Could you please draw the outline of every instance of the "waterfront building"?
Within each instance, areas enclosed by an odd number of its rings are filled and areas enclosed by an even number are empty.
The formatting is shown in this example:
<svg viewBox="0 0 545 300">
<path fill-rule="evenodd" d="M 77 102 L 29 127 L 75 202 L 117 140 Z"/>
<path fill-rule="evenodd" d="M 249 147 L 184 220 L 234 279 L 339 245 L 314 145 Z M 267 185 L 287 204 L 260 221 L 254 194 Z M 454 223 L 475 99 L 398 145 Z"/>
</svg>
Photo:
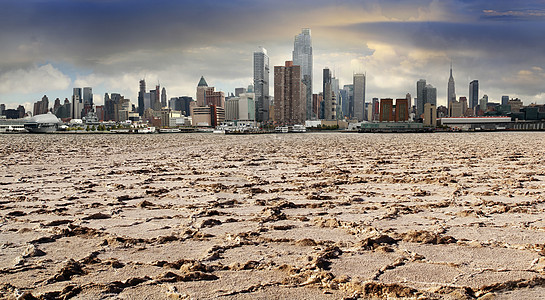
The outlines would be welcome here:
<svg viewBox="0 0 545 300">
<path fill-rule="evenodd" d="M 192 119 L 192 126 L 215 127 L 219 125 L 225 121 L 225 112 L 224 108 L 213 105 L 200 107 L 193 105 L 190 107 Z"/>
<path fill-rule="evenodd" d="M 269 87 L 270 70 L 269 63 L 269 57 L 265 48 L 260 47 L 258 51 L 254 52 L 253 57 L 253 92 L 255 93 L 255 113 L 254 113 L 256 121 L 261 122 L 265 122 L 269 121 L 269 108 L 270 104 Z M 235 90 L 235 95 L 238 96 L 243 93 L 247 93 L 245 89 L 239 90 L 240 91 Z M 247 91 L 251 93 L 252 91 Z"/>
<path fill-rule="evenodd" d="M 370 107 L 369 112 L 371 117 L 367 119 L 371 122 L 374 122 L 379 121 L 380 103 L 378 98 L 372 98 L 371 105 L 371 109 Z"/>
<path fill-rule="evenodd" d="M 425 126 L 429 126 L 436 127 L 437 115 L 436 105 L 431 103 L 425 103 L 424 105 L 423 120 L 423 125 Z"/>
<path fill-rule="evenodd" d="M 230 121 L 255 121 L 255 93 L 242 93 L 237 97 L 232 97 L 226 100 L 225 109 L 225 120 Z"/>
<path fill-rule="evenodd" d="M 287 125 L 304 124 L 306 117 L 306 95 L 307 89 L 302 79 L 302 67 L 298 65 L 294 65 L 292 61 L 286 61 L 284 66 L 274 66 L 274 99 L 275 121 L 278 124 Z"/>
<path fill-rule="evenodd" d="M 365 96 L 366 74 L 354 74 L 353 77 L 353 118 L 359 121 L 363 121 L 365 118 Z"/>
<path fill-rule="evenodd" d="M 395 112 L 395 121 L 398 122 L 405 122 L 409 120 L 409 100 L 406 98 L 402 98 L 400 99 L 396 99 Z"/>
<path fill-rule="evenodd" d="M 516 98 L 517 99 L 510 99 L 508 102 L 509 107 L 510 105 L 511 111 L 512 113 L 519 112 L 522 107 L 523 107 L 523 103 L 520 99 Z"/>
<path fill-rule="evenodd" d="M 391 122 L 395 121 L 394 108 L 393 103 L 393 99 L 389 98 L 384 98 L 386 99 L 380 99 L 380 104 L 379 121 L 382 122 Z"/>
<path fill-rule="evenodd" d="M 301 79 L 306 89 L 305 94 L 305 119 L 312 120 L 312 96 L 313 90 L 312 86 L 313 74 L 313 56 L 311 36 L 311 30 L 308 28 L 303 28 L 301 33 L 294 37 L 294 49 L 292 53 L 293 64 L 301 66 Z"/>
</svg>

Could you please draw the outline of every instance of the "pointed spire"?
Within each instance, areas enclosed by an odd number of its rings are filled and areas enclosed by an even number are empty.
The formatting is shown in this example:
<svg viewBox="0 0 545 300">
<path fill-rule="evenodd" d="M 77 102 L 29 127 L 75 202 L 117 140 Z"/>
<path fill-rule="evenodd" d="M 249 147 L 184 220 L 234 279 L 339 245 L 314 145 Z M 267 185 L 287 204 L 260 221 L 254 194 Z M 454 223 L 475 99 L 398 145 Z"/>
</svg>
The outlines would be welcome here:
<svg viewBox="0 0 545 300">
<path fill-rule="evenodd" d="M 208 85 L 204 78 L 204 76 L 201 76 L 201 78 L 198 84 L 198 86 L 203 86 L 208 87 Z"/>
</svg>

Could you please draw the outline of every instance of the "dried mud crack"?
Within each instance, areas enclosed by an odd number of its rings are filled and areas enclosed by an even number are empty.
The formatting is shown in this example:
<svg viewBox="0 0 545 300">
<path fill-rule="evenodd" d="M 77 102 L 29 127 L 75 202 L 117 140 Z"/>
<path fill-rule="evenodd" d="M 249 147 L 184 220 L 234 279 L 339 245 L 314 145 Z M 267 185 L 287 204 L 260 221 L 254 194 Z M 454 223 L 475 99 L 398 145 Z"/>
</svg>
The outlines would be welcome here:
<svg viewBox="0 0 545 300">
<path fill-rule="evenodd" d="M 164 299 L 268 298 L 317 299 L 535 299 L 545 294 L 545 198 L 545 133 L 504 132 L 472 134 L 357 135 L 316 133 L 300 135 L 226 136 L 196 134 L 133 136 L 83 135 L 76 138 L 63 135 L 0 135 L 2 162 L 0 173 L 0 299 L 90 299 L 113 298 Z"/>
</svg>

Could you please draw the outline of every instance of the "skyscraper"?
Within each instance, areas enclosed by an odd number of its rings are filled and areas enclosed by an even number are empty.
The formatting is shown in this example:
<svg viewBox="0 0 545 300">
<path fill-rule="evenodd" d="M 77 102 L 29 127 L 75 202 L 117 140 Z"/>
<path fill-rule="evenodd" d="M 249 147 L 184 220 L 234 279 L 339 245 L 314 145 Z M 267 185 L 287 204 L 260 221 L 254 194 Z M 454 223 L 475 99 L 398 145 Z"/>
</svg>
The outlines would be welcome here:
<svg viewBox="0 0 545 300">
<path fill-rule="evenodd" d="M 470 82 L 469 87 L 469 100 L 468 98 L 470 108 L 475 109 L 475 108 L 478 104 L 479 98 L 478 93 L 479 95 L 479 85 L 478 80 L 474 80 Z"/>
<path fill-rule="evenodd" d="M 325 68 L 323 71 L 323 88 L 324 110 L 324 120 L 336 120 L 336 97 L 335 93 L 333 89 L 333 83 L 331 73 L 329 69 Z"/>
<path fill-rule="evenodd" d="M 450 75 L 448 83 L 447 94 L 447 106 L 449 112 L 451 109 L 451 103 L 456 102 L 455 85 L 455 84 L 452 72 L 452 65 L 451 63 L 450 71 Z"/>
<path fill-rule="evenodd" d="M 88 105 L 93 106 L 93 97 L 92 88 L 90 87 L 84 87 L 83 90 L 83 101 L 84 105 Z"/>
<path fill-rule="evenodd" d="M 295 65 L 290 61 L 286 61 L 285 66 L 274 66 L 274 105 L 275 115 L 274 119 L 276 123 L 286 125 L 303 124 L 306 119 L 306 94 L 307 88 L 301 79 L 302 75 L 301 66 Z"/>
<path fill-rule="evenodd" d="M 365 118 L 365 87 L 366 79 L 365 74 L 354 74 L 353 77 L 353 117 L 359 121 L 363 121 Z"/>
<path fill-rule="evenodd" d="M 270 71 L 269 68 L 269 58 L 266 49 L 260 47 L 258 51 L 254 52 L 253 60 L 254 76 L 255 109 L 256 110 L 255 115 L 256 121 L 260 122 L 264 122 L 268 121 L 269 117 L 269 76 Z"/>
<path fill-rule="evenodd" d="M 313 56 L 312 51 L 311 32 L 309 28 L 303 28 L 301 33 L 295 36 L 294 45 L 294 49 L 292 55 L 293 60 L 293 64 L 301 66 L 302 76 L 302 80 L 306 87 L 306 109 L 305 107 L 306 115 L 306 119 L 316 118 L 316 116 L 312 116 L 312 90 Z"/>
<path fill-rule="evenodd" d="M 424 95 L 424 89 L 426 86 L 426 80 L 424 79 L 420 79 L 417 83 L 417 90 L 416 109 L 416 119 L 420 118 L 424 111 L 424 102 L 425 104 Z"/>
<path fill-rule="evenodd" d="M 150 90 L 150 92 L 154 98 L 152 98 L 153 104 L 152 106 L 153 110 L 158 111 L 162 110 L 161 109 L 160 86 L 161 85 L 157 84 L 155 90 Z"/>
<path fill-rule="evenodd" d="M 49 101 L 47 96 L 45 95 L 44 95 L 41 100 L 34 103 L 33 114 L 34 115 L 46 114 L 49 110 Z"/>
<path fill-rule="evenodd" d="M 354 118 L 353 117 L 353 84 L 347 84 L 349 85 L 344 85 L 343 89 L 345 90 L 347 95 L 346 102 L 346 111 L 345 116 L 346 116 L 350 119 Z M 345 109 L 344 106 L 345 105 L 343 102 L 343 110 Z"/>
<path fill-rule="evenodd" d="M 501 105 L 508 105 L 509 97 L 510 96 L 503 95 L 501 99 Z"/>
<path fill-rule="evenodd" d="M 208 85 L 205 79 L 204 80 L 204 76 L 201 76 L 201 78 L 198 84 L 197 88 L 196 101 L 196 105 L 199 107 L 204 107 L 206 104 L 206 90 L 208 89 Z"/>
<path fill-rule="evenodd" d="M 437 106 L 437 93 L 436 88 L 431 85 L 432 84 L 427 84 L 423 90 L 423 94 L 424 104 L 429 103 L 434 105 Z"/>
<path fill-rule="evenodd" d="M 380 104 L 379 121 L 382 122 L 391 122 L 395 121 L 394 109 L 393 104 L 393 99 L 387 98 L 385 99 L 380 99 Z"/>
<path fill-rule="evenodd" d="M 73 88 L 72 105 L 72 110 L 71 117 L 74 119 L 81 119 L 82 115 L 81 114 L 83 108 L 82 89 L 80 88 Z"/>
<path fill-rule="evenodd" d="M 167 96 L 166 89 L 164 86 L 161 91 L 161 107 L 167 107 Z"/>
<path fill-rule="evenodd" d="M 143 116 L 145 109 L 145 103 L 144 99 L 146 92 L 146 84 L 144 79 L 141 79 L 139 83 L 138 103 L 138 112 L 140 116 Z"/>
</svg>

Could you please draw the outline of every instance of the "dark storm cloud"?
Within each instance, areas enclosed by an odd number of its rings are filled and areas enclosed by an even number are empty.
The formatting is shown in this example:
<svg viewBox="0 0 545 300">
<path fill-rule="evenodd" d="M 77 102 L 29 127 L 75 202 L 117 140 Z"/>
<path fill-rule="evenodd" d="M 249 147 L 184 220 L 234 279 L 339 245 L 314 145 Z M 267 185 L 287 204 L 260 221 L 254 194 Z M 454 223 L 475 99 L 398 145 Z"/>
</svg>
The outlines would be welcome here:
<svg viewBox="0 0 545 300">
<path fill-rule="evenodd" d="M 502 74 L 544 66 L 545 32 L 544 19 L 540 16 L 545 5 L 544 1 L 466 0 L 439 1 L 435 0 L 354 0 L 252 1 L 248 0 L 222 1 L 203 0 L 199 1 L 87 0 L 1 0 L 0 5 L 0 50 L 3 58 L 0 62 L 0 75 L 51 63 L 64 72 L 103 75 L 113 80 L 121 74 L 140 76 L 155 72 L 157 76 L 166 77 L 173 74 L 191 80 L 205 74 L 207 79 L 251 81 L 251 53 L 260 45 L 268 49 L 271 56 L 271 66 L 290 59 L 294 36 L 303 27 L 312 27 L 316 74 L 320 73 L 321 64 L 340 65 L 339 56 L 347 62 L 343 67 L 350 76 L 352 72 L 350 60 L 382 54 L 367 44 L 378 42 L 392 46 L 409 57 L 416 51 L 445 53 L 448 58 L 430 57 L 428 65 L 415 66 L 406 75 L 434 74 L 452 59 L 458 69 L 468 70 L 464 77 L 486 76 L 486 71 Z M 381 61 L 383 69 L 393 69 L 398 61 Z M 539 88 L 533 88 L 531 93 L 539 93 Z"/>
</svg>

